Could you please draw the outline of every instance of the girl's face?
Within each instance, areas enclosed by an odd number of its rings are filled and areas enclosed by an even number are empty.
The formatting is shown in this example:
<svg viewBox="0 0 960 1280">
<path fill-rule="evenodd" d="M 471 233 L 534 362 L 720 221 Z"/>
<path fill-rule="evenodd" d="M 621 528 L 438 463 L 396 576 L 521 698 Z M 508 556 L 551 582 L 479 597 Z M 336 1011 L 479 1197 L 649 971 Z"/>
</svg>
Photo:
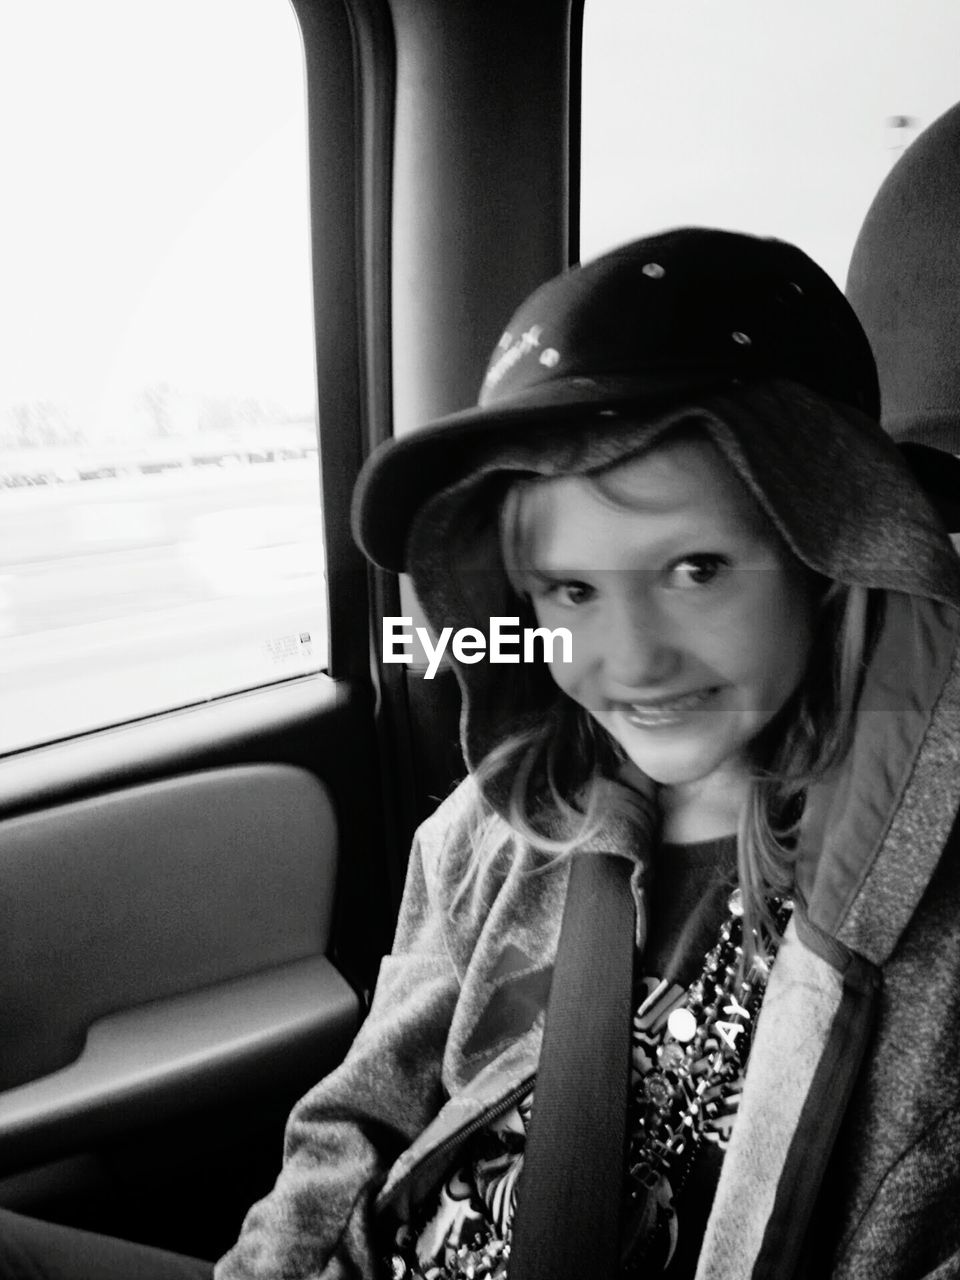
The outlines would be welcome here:
<svg viewBox="0 0 960 1280">
<path fill-rule="evenodd" d="M 524 500 L 520 517 L 530 557 L 523 576 L 541 626 L 571 630 L 573 662 L 551 664 L 555 682 L 607 730 L 644 774 L 666 787 L 741 776 L 751 743 L 784 705 L 802 678 L 810 649 L 815 609 L 811 576 L 789 552 L 758 505 L 713 444 L 704 438 L 670 442 L 599 477 L 546 480 L 535 484 Z"/>
</svg>

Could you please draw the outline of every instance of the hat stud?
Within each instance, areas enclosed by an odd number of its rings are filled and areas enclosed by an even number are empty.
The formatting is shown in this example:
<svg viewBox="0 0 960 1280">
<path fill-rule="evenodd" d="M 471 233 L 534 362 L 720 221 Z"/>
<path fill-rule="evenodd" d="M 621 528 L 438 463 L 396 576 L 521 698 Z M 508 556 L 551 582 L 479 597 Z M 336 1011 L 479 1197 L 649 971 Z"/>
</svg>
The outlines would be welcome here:
<svg viewBox="0 0 960 1280">
<path fill-rule="evenodd" d="M 642 269 L 642 273 L 646 276 L 652 279 L 660 279 L 664 277 L 665 273 L 665 269 L 661 264 L 654 262 L 648 262 L 643 265 Z"/>
<path fill-rule="evenodd" d="M 548 347 L 543 350 L 539 358 L 539 363 L 548 368 L 554 368 L 560 362 L 560 355 L 558 351 L 552 347 Z"/>
</svg>

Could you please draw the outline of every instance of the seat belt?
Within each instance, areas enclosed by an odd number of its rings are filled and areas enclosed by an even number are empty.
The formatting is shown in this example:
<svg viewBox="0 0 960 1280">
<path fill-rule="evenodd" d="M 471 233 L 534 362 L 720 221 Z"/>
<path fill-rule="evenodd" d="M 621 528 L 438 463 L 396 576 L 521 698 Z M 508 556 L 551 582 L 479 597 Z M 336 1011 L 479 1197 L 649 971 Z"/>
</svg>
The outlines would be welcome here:
<svg viewBox="0 0 960 1280">
<path fill-rule="evenodd" d="M 634 866 L 626 857 L 584 852 L 573 859 L 547 1013 L 532 1112 L 517 1195 L 517 1207 L 508 1272 L 511 1280 L 614 1280 L 620 1270 L 620 1240 L 632 1015 L 635 909 L 629 881 Z"/>
</svg>

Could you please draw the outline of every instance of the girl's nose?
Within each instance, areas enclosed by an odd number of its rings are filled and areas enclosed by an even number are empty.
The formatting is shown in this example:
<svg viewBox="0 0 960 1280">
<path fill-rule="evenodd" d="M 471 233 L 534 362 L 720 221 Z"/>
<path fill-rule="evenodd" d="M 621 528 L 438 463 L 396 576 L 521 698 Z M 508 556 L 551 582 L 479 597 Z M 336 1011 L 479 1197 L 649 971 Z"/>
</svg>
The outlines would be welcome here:
<svg viewBox="0 0 960 1280">
<path fill-rule="evenodd" d="M 648 600 L 640 599 L 620 600 L 610 612 L 609 625 L 603 640 L 605 674 L 611 684 L 625 691 L 650 691 L 674 677 L 681 662 L 681 654 L 668 626 Z"/>
</svg>

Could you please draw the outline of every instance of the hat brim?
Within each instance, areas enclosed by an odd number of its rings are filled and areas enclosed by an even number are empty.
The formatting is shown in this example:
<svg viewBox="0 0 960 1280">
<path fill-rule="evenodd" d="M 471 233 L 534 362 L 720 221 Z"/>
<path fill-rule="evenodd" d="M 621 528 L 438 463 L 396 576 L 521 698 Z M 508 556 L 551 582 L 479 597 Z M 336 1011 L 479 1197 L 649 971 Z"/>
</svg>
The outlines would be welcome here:
<svg viewBox="0 0 960 1280">
<path fill-rule="evenodd" d="M 728 370 L 705 370 L 699 379 L 688 369 L 641 378 L 618 376 L 576 377 L 539 387 L 499 405 L 474 407 L 447 416 L 414 433 L 382 443 L 364 463 L 353 494 L 352 527 L 357 544 L 373 562 L 396 573 L 406 570 L 406 550 L 411 526 L 419 510 L 431 497 L 464 479 L 492 452 L 518 443 L 517 428 L 528 430 L 531 437 L 538 427 L 572 426 L 606 416 L 658 419 L 666 410 L 694 404 L 699 397 L 732 385 Z M 960 460 L 948 451 L 901 439 L 897 447 L 951 533 L 960 532 Z"/>
<path fill-rule="evenodd" d="M 357 544 L 374 563 L 398 573 L 406 569 L 406 547 L 412 522 L 425 501 L 469 475 L 491 450 L 517 443 L 517 428 L 554 427 L 629 414 L 657 418 L 665 411 L 731 384 L 729 369 L 704 370 L 699 377 L 688 368 L 645 377 L 610 375 L 564 378 L 511 397 L 508 402 L 472 408 L 448 415 L 413 433 L 385 442 L 376 448 L 362 467 L 353 495 L 352 528 Z"/>
<path fill-rule="evenodd" d="M 943 448 L 911 441 L 900 440 L 897 445 L 915 477 L 937 510 L 950 533 L 960 533 L 960 460 L 951 452 L 946 452 Z"/>
</svg>

